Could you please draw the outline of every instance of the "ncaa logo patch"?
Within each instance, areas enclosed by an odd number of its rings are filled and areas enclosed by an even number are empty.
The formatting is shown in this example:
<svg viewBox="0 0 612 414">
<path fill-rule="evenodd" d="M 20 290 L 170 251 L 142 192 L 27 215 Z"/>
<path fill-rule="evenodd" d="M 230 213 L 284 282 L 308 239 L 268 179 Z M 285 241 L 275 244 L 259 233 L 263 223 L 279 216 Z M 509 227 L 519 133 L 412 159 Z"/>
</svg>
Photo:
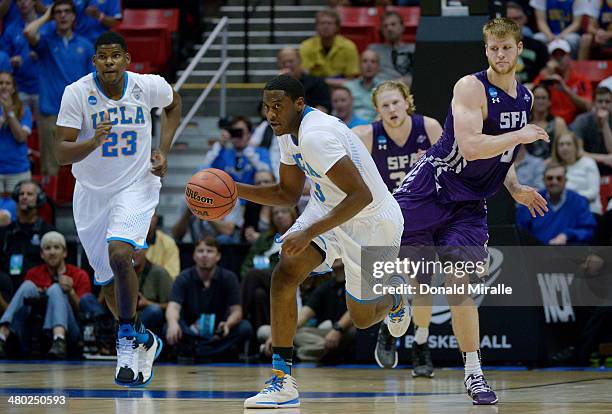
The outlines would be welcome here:
<svg viewBox="0 0 612 414">
<path fill-rule="evenodd" d="M 489 96 L 492 98 L 496 98 L 498 95 L 498 93 L 496 89 L 497 88 L 491 87 L 488 90 Z"/>
<path fill-rule="evenodd" d="M 378 136 L 377 139 L 378 144 L 383 145 L 381 144 L 386 144 L 387 142 L 387 138 L 384 136 Z"/>
<path fill-rule="evenodd" d="M 97 102 L 97 98 L 94 96 L 89 96 L 88 99 L 88 103 L 91 105 L 95 105 Z"/>
</svg>

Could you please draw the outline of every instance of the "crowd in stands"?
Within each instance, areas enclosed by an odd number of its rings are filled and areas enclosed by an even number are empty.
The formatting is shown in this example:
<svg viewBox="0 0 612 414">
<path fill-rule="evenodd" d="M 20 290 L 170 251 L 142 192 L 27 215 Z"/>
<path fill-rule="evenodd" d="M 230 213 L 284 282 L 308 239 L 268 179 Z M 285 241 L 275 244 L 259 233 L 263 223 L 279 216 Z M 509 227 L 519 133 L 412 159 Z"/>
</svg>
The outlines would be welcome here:
<svg viewBox="0 0 612 414">
<path fill-rule="evenodd" d="M 40 337 L 50 357 L 62 359 L 77 354 L 91 332 L 85 328 L 90 325 L 100 341 L 105 322 L 113 318 L 91 282 L 92 275 L 74 265 L 64 236 L 40 213 L 47 200 L 42 186 L 59 172 L 52 148 L 56 120 L 64 87 L 92 71 L 93 42 L 98 34 L 115 26 L 123 16 L 118 0 L 75 1 L 69 0 L 0 0 L 2 27 L 0 49 L 0 358 L 28 355 L 33 329 L 48 333 Z M 515 163 L 520 182 L 537 188 L 549 202 L 549 212 L 542 218 L 533 219 L 525 207 L 516 208 L 516 223 L 526 244 L 557 245 L 597 243 L 612 244 L 609 235 L 601 241 L 602 228 L 612 228 L 612 201 L 600 192 L 602 177 L 612 175 L 612 77 L 596 83 L 577 69 L 576 61 L 607 57 L 612 51 L 612 10 L 606 2 L 530 0 L 505 3 L 507 15 L 522 27 L 524 48 L 518 64 L 517 78 L 533 90 L 534 100 L 531 122 L 547 130 L 551 143 L 541 141 L 522 147 Z M 278 261 L 280 246 L 274 238 L 290 229 L 309 198 L 308 184 L 298 208 L 260 206 L 240 201 L 229 215 L 218 221 L 199 221 L 184 205 L 177 223 L 165 223 L 171 234 L 162 231 L 158 213 L 153 217 L 147 239 L 148 249 L 136 251 L 133 264 L 139 277 L 138 315 L 147 327 L 167 339 L 169 352 L 182 357 L 215 360 L 247 353 L 270 354 L 270 295 L 271 271 Z M 336 116 L 351 128 L 372 123 L 379 117 L 371 91 L 386 80 L 398 80 L 411 87 L 415 44 L 405 41 L 403 15 L 391 9 L 380 14 L 380 41 L 361 48 L 343 34 L 339 11 L 331 8 L 316 13 L 316 35 L 303 41 L 298 49 L 284 47 L 277 52 L 278 73 L 287 73 L 304 84 L 306 104 Z M 321 279 L 309 279 L 297 293 L 300 309 L 295 343 L 298 357 L 305 361 L 341 361 L 356 334 L 346 310 L 342 263 L 336 263 L 332 273 Z M 202 157 L 200 169 L 212 167 L 222 169 L 238 182 L 261 185 L 277 182 L 280 159 L 278 143 L 260 107 L 261 119 L 255 126 L 250 118 L 239 114 L 219 121 L 220 137 Z M 32 153 L 27 143 L 35 125 L 38 131 L 41 181 L 32 180 Z M 193 246 L 193 255 L 182 263 L 179 246 L 185 241 Z M 243 255 L 232 255 L 231 245 L 247 246 Z M 113 348 L 112 344 L 96 347 L 102 354 Z M 400 5 L 418 5 L 404 0 Z"/>
</svg>

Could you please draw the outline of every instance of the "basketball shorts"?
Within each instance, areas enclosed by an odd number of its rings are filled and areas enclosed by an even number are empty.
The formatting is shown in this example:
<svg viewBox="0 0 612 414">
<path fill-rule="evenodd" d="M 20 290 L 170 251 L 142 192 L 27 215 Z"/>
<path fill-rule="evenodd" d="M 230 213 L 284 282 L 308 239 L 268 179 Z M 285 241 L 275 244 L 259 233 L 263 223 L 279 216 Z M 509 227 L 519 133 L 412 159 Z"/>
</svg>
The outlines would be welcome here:
<svg viewBox="0 0 612 414">
<path fill-rule="evenodd" d="M 362 247 L 373 246 L 384 247 L 384 260 L 395 260 L 399 251 L 403 226 L 403 217 L 399 206 L 390 194 L 383 202 L 377 212 L 370 216 L 350 220 L 335 228 L 317 237 L 312 241 L 325 253 L 325 260 L 313 272 L 313 274 L 330 272 L 335 259 L 341 259 L 344 265 L 346 290 L 349 296 L 354 300 L 360 302 L 366 302 L 380 299 L 379 295 L 373 294 L 372 285 L 376 282 L 368 269 L 362 272 Z M 311 199 L 303 212 L 286 234 L 305 229 L 327 213 L 318 203 Z M 366 277 L 373 280 L 362 280 L 362 274 Z"/>
<path fill-rule="evenodd" d="M 109 263 L 108 242 L 114 240 L 122 241 L 130 244 L 137 248 L 147 248 L 146 238 L 152 217 L 159 200 L 159 194 L 161 186 L 161 179 L 148 172 L 144 177 L 117 192 L 107 193 L 91 190 L 83 186 L 77 180 L 73 200 L 73 213 L 78 235 L 89 261 L 95 273 L 94 283 L 98 285 L 105 285 L 111 283 L 113 279 L 113 273 Z"/>
</svg>

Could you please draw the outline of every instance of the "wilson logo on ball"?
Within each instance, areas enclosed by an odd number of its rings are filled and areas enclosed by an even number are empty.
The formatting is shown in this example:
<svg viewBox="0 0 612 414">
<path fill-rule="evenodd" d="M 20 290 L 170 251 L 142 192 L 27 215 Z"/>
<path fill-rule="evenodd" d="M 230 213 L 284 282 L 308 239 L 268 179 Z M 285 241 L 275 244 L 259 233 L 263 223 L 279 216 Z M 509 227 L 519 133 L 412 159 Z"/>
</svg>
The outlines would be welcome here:
<svg viewBox="0 0 612 414">
<path fill-rule="evenodd" d="M 203 203 L 212 205 L 214 202 L 212 198 L 208 197 L 202 196 L 196 191 L 194 191 L 188 187 L 186 189 L 186 196 L 195 201 L 197 201 Z"/>
</svg>

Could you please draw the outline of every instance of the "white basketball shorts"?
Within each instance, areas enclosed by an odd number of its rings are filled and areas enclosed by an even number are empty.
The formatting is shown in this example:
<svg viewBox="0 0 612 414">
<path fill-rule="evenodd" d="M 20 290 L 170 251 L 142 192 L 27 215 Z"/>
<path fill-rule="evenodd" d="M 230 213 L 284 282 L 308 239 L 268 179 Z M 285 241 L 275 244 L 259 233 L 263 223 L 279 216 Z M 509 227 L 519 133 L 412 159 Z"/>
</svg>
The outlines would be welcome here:
<svg viewBox="0 0 612 414">
<path fill-rule="evenodd" d="M 111 283 L 113 279 L 113 273 L 109 263 L 108 242 L 114 240 L 122 241 L 130 244 L 137 248 L 147 248 L 146 238 L 152 217 L 159 200 L 159 194 L 161 186 L 161 179 L 148 172 L 144 177 L 119 191 L 111 193 L 105 193 L 88 189 L 77 182 L 75 188 L 73 200 L 73 213 L 78 235 L 89 261 L 95 273 L 94 283 L 98 285 L 105 285 Z"/>
<path fill-rule="evenodd" d="M 367 217 L 350 220 L 331 230 L 317 237 L 313 241 L 325 254 L 325 260 L 311 274 L 330 272 L 335 259 L 342 259 L 344 266 L 347 292 L 352 299 L 359 302 L 366 302 L 381 299 L 370 289 L 375 278 L 367 272 L 367 277 L 373 280 L 362 281 L 362 269 L 361 265 L 362 247 L 373 246 L 386 247 L 384 254 L 388 256 L 384 260 L 395 260 L 399 252 L 404 221 L 400 207 L 394 198 L 389 194 L 376 213 Z M 305 229 L 326 214 L 319 204 L 312 199 L 294 224 L 285 234 Z"/>
</svg>

